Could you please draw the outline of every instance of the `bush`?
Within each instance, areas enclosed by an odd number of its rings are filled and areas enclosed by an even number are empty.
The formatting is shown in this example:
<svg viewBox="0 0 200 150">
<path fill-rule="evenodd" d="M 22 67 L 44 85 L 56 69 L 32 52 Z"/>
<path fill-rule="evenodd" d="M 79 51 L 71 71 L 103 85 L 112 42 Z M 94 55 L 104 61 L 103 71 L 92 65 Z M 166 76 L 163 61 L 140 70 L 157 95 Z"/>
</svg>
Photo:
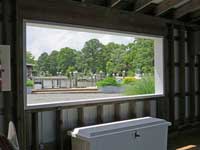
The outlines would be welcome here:
<svg viewBox="0 0 200 150">
<path fill-rule="evenodd" d="M 155 93 L 155 84 L 154 80 L 155 81 L 153 76 L 148 75 L 148 76 L 143 77 L 142 79 L 138 80 L 135 81 L 134 84 L 132 84 L 126 85 L 124 94 L 127 95 L 135 95 L 146 94 L 150 94 Z"/>
<path fill-rule="evenodd" d="M 98 81 L 96 85 L 97 85 L 97 87 L 111 86 L 120 86 L 120 84 L 115 80 L 116 79 L 112 77 L 108 77 L 100 81 Z"/>
<path fill-rule="evenodd" d="M 29 87 L 33 87 L 34 85 L 34 84 L 33 80 L 27 80 L 26 82 L 26 86 Z"/>
<path fill-rule="evenodd" d="M 124 84 L 131 84 L 135 82 L 137 80 L 133 77 L 125 77 L 122 82 Z"/>
</svg>

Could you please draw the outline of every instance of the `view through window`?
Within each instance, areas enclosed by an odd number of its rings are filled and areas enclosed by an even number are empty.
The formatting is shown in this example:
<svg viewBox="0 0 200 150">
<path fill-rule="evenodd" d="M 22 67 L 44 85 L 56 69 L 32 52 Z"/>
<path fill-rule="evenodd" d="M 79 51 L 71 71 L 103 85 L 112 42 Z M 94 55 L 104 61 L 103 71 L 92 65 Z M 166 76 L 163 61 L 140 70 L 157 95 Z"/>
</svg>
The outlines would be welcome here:
<svg viewBox="0 0 200 150">
<path fill-rule="evenodd" d="M 129 34 L 101 31 L 89 29 L 85 29 L 74 27 L 65 27 L 61 26 L 32 23 L 26 23 L 26 82 L 27 104 L 35 104 L 77 100 L 84 99 L 93 99 L 129 96 L 148 94 L 163 94 L 163 71 L 162 42 L 162 38 L 136 36 Z"/>
</svg>

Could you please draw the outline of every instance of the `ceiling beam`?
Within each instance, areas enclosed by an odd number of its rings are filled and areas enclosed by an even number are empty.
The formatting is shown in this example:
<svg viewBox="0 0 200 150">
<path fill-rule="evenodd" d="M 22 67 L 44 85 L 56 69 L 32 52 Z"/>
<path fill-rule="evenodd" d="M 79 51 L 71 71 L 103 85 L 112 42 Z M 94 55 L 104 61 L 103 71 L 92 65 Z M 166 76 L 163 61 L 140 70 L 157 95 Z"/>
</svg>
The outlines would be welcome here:
<svg viewBox="0 0 200 150">
<path fill-rule="evenodd" d="M 191 0 L 191 1 L 182 6 L 175 11 L 174 16 L 175 19 L 179 19 L 184 16 L 190 13 L 200 10 L 200 0 Z"/>
<path fill-rule="evenodd" d="M 111 0 L 110 8 L 111 7 L 112 8 L 118 5 L 122 0 Z"/>
<path fill-rule="evenodd" d="M 181 6 L 191 1 L 192 0 L 165 0 L 163 1 L 159 4 L 158 5 L 156 8 L 155 15 L 158 16 L 163 14 L 164 13 L 165 13 L 170 10 L 173 9 L 179 8 Z"/>
<path fill-rule="evenodd" d="M 137 0 L 135 4 L 135 12 L 143 12 L 143 10 L 148 8 L 149 7 L 155 6 L 164 0 Z"/>
<path fill-rule="evenodd" d="M 192 13 L 189 13 L 191 14 L 187 16 L 187 21 L 193 23 L 199 22 L 200 20 L 200 10 L 199 10 L 197 11 L 196 11 Z"/>
</svg>

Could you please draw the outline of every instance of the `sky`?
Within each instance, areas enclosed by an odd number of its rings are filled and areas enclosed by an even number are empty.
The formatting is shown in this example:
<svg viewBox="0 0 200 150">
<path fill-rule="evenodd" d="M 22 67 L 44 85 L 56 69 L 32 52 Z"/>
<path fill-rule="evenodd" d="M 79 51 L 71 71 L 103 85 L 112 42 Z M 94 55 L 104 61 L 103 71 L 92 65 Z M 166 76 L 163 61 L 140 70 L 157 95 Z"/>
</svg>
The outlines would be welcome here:
<svg viewBox="0 0 200 150">
<path fill-rule="evenodd" d="M 127 44 L 134 41 L 134 37 L 129 37 L 120 35 L 102 34 L 103 33 L 86 32 L 78 31 L 63 29 L 48 28 L 42 27 L 32 26 L 28 25 L 26 28 L 26 47 L 27 51 L 29 51 L 34 55 L 36 59 L 40 56 L 41 53 L 46 52 L 50 54 L 52 50 L 60 50 L 60 49 L 65 47 L 69 47 L 73 49 L 80 50 L 83 48 L 85 42 L 89 40 L 94 38 L 98 39 L 101 43 L 106 44 L 110 42 L 114 42 L 120 44 Z"/>
</svg>

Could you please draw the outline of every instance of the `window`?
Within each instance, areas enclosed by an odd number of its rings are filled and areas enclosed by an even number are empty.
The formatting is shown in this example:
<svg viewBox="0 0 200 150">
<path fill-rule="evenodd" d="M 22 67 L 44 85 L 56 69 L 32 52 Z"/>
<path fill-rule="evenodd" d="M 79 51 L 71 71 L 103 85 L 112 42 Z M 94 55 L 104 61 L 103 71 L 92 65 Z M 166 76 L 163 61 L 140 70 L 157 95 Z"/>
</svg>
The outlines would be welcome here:
<svg viewBox="0 0 200 150">
<path fill-rule="evenodd" d="M 86 99 L 95 100 L 99 99 L 122 98 L 126 98 L 141 95 L 159 95 L 163 94 L 163 37 L 144 36 L 136 35 L 129 33 L 91 29 L 83 27 L 54 25 L 29 22 L 25 22 L 25 31 L 26 69 L 26 81 L 25 85 L 28 105 L 45 104 L 74 101 Z"/>
</svg>

